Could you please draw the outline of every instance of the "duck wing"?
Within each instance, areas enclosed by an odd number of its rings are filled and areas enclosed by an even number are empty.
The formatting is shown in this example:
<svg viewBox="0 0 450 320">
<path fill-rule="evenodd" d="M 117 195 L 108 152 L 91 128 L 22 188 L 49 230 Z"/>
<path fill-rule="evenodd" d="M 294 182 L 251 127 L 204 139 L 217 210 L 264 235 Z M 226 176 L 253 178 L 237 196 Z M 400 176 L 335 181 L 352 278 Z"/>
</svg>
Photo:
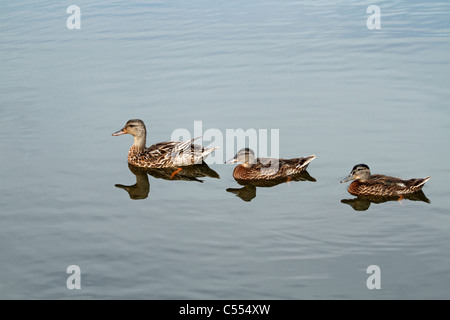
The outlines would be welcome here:
<svg viewBox="0 0 450 320">
<path fill-rule="evenodd" d="M 393 185 L 402 186 L 406 187 L 405 181 L 399 178 L 375 174 L 377 175 L 371 175 L 370 177 L 370 181 L 372 181 L 376 183 L 381 183 L 387 185 Z"/>
<path fill-rule="evenodd" d="M 180 142 L 172 142 L 174 143 L 172 151 L 173 154 L 177 155 L 181 153 L 190 148 L 193 149 L 200 147 L 201 146 L 194 145 L 193 142 L 194 141 L 200 138 L 202 136 L 197 137 L 189 140 L 188 140 Z"/>
<path fill-rule="evenodd" d="M 310 162 L 316 158 L 315 155 L 310 155 L 312 156 L 298 158 L 288 159 L 280 159 L 280 165 L 286 167 L 298 169 L 305 168 L 309 165 Z"/>
<path fill-rule="evenodd" d="M 285 159 L 271 158 L 258 158 L 256 164 L 252 167 L 264 171 L 266 175 L 291 175 L 297 173 L 306 169 L 309 164 L 316 157 L 313 155 L 308 157 L 302 158 Z"/>
<path fill-rule="evenodd" d="M 370 183 L 378 184 L 382 184 L 386 187 L 396 189 L 398 193 L 411 193 L 416 192 L 422 189 L 423 185 L 431 178 L 429 177 L 416 179 L 416 178 L 405 180 L 399 178 L 381 175 L 372 175 L 370 178 Z"/>
<path fill-rule="evenodd" d="M 157 157 L 176 156 L 192 146 L 196 146 L 191 143 L 201 137 L 197 137 L 192 139 L 180 142 L 181 141 L 169 141 L 157 143 L 149 147 L 142 151 L 142 154 L 144 154 L 154 158 Z"/>
</svg>

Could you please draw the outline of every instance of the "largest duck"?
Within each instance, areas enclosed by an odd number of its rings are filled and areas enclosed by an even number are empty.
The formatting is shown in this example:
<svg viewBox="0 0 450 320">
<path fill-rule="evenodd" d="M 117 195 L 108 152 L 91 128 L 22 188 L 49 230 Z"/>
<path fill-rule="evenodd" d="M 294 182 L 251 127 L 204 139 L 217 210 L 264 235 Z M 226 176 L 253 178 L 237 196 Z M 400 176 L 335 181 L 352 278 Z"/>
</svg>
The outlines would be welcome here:
<svg viewBox="0 0 450 320">
<path fill-rule="evenodd" d="M 134 142 L 128 153 L 128 163 L 141 168 L 160 168 L 179 167 L 202 163 L 204 159 L 219 147 L 205 148 L 192 142 L 198 138 L 185 141 L 170 141 L 157 143 L 149 147 L 146 147 L 146 138 L 147 134 L 146 127 L 143 121 L 139 119 L 130 119 L 122 129 L 112 134 L 113 136 L 117 136 L 125 134 L 131 134 L 134 138 Z"/>
</svg>

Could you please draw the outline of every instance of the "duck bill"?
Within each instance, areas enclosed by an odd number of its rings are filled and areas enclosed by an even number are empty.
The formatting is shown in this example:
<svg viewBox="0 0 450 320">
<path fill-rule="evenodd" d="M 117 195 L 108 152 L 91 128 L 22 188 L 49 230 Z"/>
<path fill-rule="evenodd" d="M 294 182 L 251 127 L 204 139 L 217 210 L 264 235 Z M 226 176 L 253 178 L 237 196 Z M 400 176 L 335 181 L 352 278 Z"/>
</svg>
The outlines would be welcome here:
<svg viewBox="0 0 450 320">
<path fill-rule="evenodd" d="M 347 177 L 340 181 L 340 183 L 344 183 L 349 181 L 354 180 L 354 178 L 352 174 L 349 174 Z"/>
<path fill-rule="evenodd" d="M 225 162 L 225 164 L 237 163 L 237 159 L 233 158 Z"/>
<path fill-rule="evenodd" d="M 127 132 L 124 128 L 120 130 L 113 133 L 112 136 L 118 136 L 120 135 L 127 134 Z"/>
</svg>

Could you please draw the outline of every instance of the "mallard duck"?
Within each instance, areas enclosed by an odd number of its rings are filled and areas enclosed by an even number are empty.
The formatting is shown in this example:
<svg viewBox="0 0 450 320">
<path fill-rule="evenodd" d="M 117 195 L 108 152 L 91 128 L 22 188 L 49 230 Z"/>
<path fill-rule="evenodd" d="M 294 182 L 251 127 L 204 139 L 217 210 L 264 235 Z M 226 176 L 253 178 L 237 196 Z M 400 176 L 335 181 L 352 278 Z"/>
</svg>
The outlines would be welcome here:
<svg viewBox="0 0 450 320">
<path fill-rule="evenodd" d="M 353 168 L 349 175 L 343 180 L 340 182 L 342 183 L 354 180 L 348 188 L 348 193 L 355 195 L 387 196 L 400 196 L 417 192 L 421 190 L 426 182 L 430 179 L 430 177 L 415 179 L 404 180 L 399 178 L 382 175 L 371 175 L 369 167 L 365 164 L 356 164 Z"/>
<path fill-rule="evenodd" d="M 305 158 L 282 159 L 270 158 L 256 158 L 252 149 L 244 148 L 237 153 L 234 158 L 225 163 L 230 163 L 243 162 L 235 168 L 233 172 L 233 177 L 238 180 L 267 180 L 278 179 L 291 176 L 304 171 L 312 160 L 315 159 L 315 154 Z"/>
<path fill-rule="evenodd" d="M 113 136 L 117 136 L 125 134 L 130 134 L 134 136 L 134 143 L 129 150 L 128 155 L 128 163 L 143 168 L 159 168 L 178 167 L 177 171 L 175 171 L 173 175 L 182 170 L 179 167 L 202 163 L 203 159 L 219 147 L 205 148 L 199 145 L 193 144 L 193 141 L 201 137 L 181 142 L 175 141 L 161 142 L 146 148 L 146 128 L 144 122 L 139 119 L 133 119 L 128 121 L 122 129 L 112 134 Z"/>
</svg>

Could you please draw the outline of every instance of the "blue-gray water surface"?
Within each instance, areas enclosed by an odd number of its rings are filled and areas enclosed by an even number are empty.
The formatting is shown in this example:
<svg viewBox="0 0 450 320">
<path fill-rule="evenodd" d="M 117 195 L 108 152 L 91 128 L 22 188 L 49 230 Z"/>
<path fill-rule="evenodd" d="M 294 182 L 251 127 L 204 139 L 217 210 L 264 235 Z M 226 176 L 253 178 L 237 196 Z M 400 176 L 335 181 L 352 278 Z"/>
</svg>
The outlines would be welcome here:
<svg viewBox="0 0 450 320">
<path fill-rule="evenodd" d="M 446 1 L 237 1 L 76 1 L 70 2 L 1 1 L 0 21 L 0 299 L 450 299 L 450 199 L 449 189 L 450 92 L 450 4 Z M 218 154 L 221 160 L 207 165 L 218 175 L 184 181 L 133 171 L 127 165 L 127 152 L 132 143 L 132 136 L 111 137 L 128 119 L 141 118 L 148 128 L 147 144 L 170 140 L 175 129 L 185 129 L 194 134 L 195 121 L 201 121 L 203 131 L 223 132 L 223 139 L 202 140 L 202 145 L 223 145 Z M 226 129 L 279 131 L 279 154 L 283 159 L 316 154 L 308 169 L 309 178 L 268 187 L 250 187 L 239 185 L 232 175 L 235 164 L 222 164 L 234 151 L 226 150 Z M 347 185 L 339 183 L 357 163 L 367 163 L 373 172 L 407 178 L 430 177 L 420 198 L 381 202 L 362 201 L 346 192 Z M 72 3 L 80 8 L 80 29 L 69 29 L 67 9 Z M 368 6 L 379 5 L 381 29 L 368 29 Z M 81 289 L 69 289 L 67 267 L 73 265 L 79 266 Z M 371 265 L 380 267 L 376 275 L 367 272 Z M 382 284 L 379 289 L 368 289 L 374 283 Z M 118 188 L 117 184 L 135 188 Z"/>
</svg>

